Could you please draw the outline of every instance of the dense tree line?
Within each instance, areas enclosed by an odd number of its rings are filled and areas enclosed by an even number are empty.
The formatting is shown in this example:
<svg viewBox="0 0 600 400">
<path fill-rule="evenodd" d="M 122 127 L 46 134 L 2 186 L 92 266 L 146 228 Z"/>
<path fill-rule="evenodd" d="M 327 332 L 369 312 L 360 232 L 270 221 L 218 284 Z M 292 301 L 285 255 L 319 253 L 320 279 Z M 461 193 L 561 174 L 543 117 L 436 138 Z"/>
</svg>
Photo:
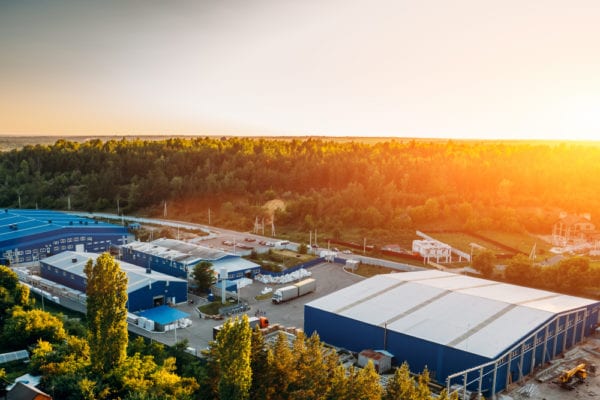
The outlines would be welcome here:
<svg viewBox="0 0 600 400">
<path fill-rule="evenodd" d="M 207 352 L 208 362 L 206 372 L 200 379 L 201 399 L 212 400 L 381 400 L 421 400 L 457 398 L 455 393 L 449 397 L 444 390 L 438 397 L 430 391 L 430 378 L 427 370 L 416 376 L 412 375 L 406 362 L 395 370 L 394 374 L 384 386 L 380 382 L 380 377 L 370 361 L 365 368 L 347 367 L 340 364 L 337 353 L 333 349 L 325 347 L 316 334 L 307 338 L 300 332 L 293 340 L 281 332 L 273 344 L 267 345 L 261 332 L 257 329 L 251 331 L 247 316 L 226 322 Z"/>
<path fill-rule="evenodd" d="M 599 203 L 600 173 L 600 147 L 581 144 L 552 144 L 509 142 L 413 141 L 392 140 L 373 144 L 314 139 L 302 140 L 276 140 L 245 138 L 175 138 L 161 141 L 121 140 L 103 141 L 96 139 L 81 143 L 59 140 L 53 145 L 28 146 L 0 154 L 0 205 L 7 207 L 66 209 L 69 201 L 72 208 L 93 211 L 108 210 L 129 213 L 143 209 L 162 210 L 163 201 L 167 201 L 171 215 L 181 214 L 199 222 L 208 222 L 207 209 L 212 206 L 213 223 L 248 229 L 263 212 L 260 207 L 267 200 L 281 197 L 287 204 L 287 209 L 276 216 L 277 223 L 287 225 L 297 230 L 318 229 L 335 235 L 350 228 L 361 228 L 374 231 L 375 235 L 430 223 L 464 229 L 526 230 L 547 233 L 559 210 L 597 213 Z"/>
</svg>

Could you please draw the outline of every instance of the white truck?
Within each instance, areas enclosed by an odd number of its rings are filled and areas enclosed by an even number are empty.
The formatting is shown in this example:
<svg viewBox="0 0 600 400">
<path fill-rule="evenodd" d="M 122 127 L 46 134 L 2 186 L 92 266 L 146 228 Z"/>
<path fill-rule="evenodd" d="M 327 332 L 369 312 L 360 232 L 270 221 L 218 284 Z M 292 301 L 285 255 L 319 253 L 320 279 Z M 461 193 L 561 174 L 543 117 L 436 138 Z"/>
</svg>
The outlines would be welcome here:
<svg viewBox="0 0 600 400">
<path fill-rule="evenodd" d="M 292 285 L 280 288 L 274 291 L 272 298 L 273 303 L 277 304 L 299 297 L 312 292 L 316 290 L 316 280 L 312 278 L 308 278 Z"/>
</svg>

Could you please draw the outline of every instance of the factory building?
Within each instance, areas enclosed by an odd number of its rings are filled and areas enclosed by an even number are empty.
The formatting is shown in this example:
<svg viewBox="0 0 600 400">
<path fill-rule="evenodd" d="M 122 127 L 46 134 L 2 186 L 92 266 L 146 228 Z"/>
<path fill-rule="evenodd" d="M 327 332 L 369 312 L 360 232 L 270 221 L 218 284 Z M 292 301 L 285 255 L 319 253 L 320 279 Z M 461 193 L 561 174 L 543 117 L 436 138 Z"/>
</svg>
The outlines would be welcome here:
<svg viewBox="0 0 600 400">
<path fill-rule="evenodd" d="M 132 238 L 125 227 L 107 223 L 92 219 L 61 212 L 44 210 L 0 209 L 0 264 L 15 264 L 35 261 L 63 251 L 102 252 L 108 250 L 111 245 L 121 245 L 126 243 Z"/>
<path fill-rule="evenodd" d="M 133 312 L 167 304 L 175 304 L 187 302 L 187 281 L 168 275 L 153 271 L 148 271 L 142 267 L 119 261 L 120 268 L 126 273 L 128 280 L 128 300 L 127 307 L 129 312 Z M 84 269 L 90 259 L 95 263 L 100 254 L 67 251 L 56 255 L 48 257 L 40 261 L 40 269 L 41 277 L 54 282 L 85 293 L 87 281 Z"/>
<path fill-rule="evenodd" d="M 383 349 L 394 355 L 396 362 L 407 361 L 414 372 L 420 372 L 427 366 L 433 379 L 449 388 L 456 387 L 482 393 L 487 397 L 505 389 L 510 383 L 520 381 L 535 369 L 555 358 L 593 333 L 599 322 L 600 302 L 592 300 L 439 271 L 419 271 L 376 276 L 313 301 L 305 305 L 305 330 L 308 336 L 316 331 L 324 342 L 358 352 L 367 349 Z"/>
<path fill-rule="evenodd" d="M 150 242 L 134 242 L 122 246 L 121 256 L 124 261 L 170 275 L 190 279 L 195 265 L 202 261 L 210 262 L 216 275 L 225 268 L 228 280 L 234 280 L 246 277 L 252 277 L 260 272 L 260 265 L 244 259 L 238 255 L 207 247 L 172 239 L 161 238 Z"/>
</svg>

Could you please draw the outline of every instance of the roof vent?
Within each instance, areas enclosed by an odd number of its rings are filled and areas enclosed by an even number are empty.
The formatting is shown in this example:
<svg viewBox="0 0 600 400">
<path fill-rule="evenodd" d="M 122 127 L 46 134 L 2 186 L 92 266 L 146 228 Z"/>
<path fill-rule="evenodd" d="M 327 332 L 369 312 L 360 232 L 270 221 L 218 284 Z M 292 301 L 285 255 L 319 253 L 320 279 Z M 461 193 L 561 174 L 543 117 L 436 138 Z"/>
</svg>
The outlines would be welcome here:
<svg viewBox="0 0 600 400">
<path fill-rule="evenodd" d="M 72 258 L 72 263 L 77 263 L 77 258 Z"/>
<path fill-rule="evenodd" d="M 147 274 L 151 274 L 152 271 L 151 268 L 146 268 L 146 272 Z"/>
</svg>

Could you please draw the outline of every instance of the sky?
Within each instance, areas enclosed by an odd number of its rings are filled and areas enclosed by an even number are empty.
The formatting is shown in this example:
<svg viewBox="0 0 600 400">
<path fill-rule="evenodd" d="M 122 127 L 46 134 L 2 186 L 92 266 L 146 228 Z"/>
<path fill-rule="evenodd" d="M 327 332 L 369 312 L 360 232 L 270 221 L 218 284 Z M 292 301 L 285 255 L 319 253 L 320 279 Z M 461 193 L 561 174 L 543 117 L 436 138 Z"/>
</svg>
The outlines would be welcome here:
<svg viewBox="0 0 600 400">
<path fill-rule="evenodd" d="M 210 0 L 178 1 L 0 0 L 0 135 L 255 135 L 372 136 L 451 138 L 600 140 L 600 2 L 596 0 L 418 0 Z"/>
</svg>

